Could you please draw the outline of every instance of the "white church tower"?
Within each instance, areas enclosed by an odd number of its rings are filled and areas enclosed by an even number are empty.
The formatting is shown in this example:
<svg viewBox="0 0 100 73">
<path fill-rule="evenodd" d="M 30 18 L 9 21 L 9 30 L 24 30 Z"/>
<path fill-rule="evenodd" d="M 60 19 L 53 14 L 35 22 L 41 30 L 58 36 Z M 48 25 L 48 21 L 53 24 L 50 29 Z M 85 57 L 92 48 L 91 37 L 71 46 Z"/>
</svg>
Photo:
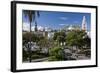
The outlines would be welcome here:
<svg viewBox="0 0 100 73">
<path fill-rule="evenodd" d="M 82 30 L 87 31 L 87 25 L 86 18 L 87 17 L 83 16 L 82 25 Z"/>
</svg>

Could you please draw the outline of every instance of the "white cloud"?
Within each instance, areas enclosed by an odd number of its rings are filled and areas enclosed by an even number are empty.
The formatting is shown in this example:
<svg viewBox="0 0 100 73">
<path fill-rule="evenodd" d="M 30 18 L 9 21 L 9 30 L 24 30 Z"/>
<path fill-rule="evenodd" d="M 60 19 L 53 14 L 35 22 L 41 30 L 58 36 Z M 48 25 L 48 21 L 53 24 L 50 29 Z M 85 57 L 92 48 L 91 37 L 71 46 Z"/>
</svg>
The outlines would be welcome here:
<svg viewBox="0 0 100 73">
<path fill-rule="evenodd" d="M 41 26 L 37 26 L 37 29 L 43 31 L 44 28 Z M 34 31 L 35 27 L 36 26 L 32 26 L 31 30 Z"/>
<path fill-rule="evenodd" d="M 37 26 L 37 28 L 38 30 L 43 31 L 44 28 L 41 26 Z M 35 27 L 36 26 L 32 26 L 31 30 L 32 29 L 33 32 Z"/>
<path fill-rule="evenodd" d="M 69 18 L 65 17 L 60 17 L 61 20 L 67 20 Z"/>
<path fill-rule="evenodd" d="M 45 31 L 51 31 L 52 29 L 48 27 L 45 27 Z"/>
<path fill-rule="evenodd" d="M 29 24 L 27 23 L 23 23 L 23 30 L 25 31 L 29 31 Z"/>
<path fill-rule="evenodd" d="M 30 30 L 30 26 L 29 23 L 23 23 L 23 30 L 25 31 L 29 31 Z M 47 31 L 49 28 L 47 27 L 37 26 L 37 29 L 41 31 L 43 31 L 44 27 Z M 35 26 L 32 26 L 31 30 L 34 31 Z"/>
<path fill-rule="evenodd" d="M 30 29 L 29 23 L 23 23 L 23 30 L 25 31 L 29 31 Z M 44 28 L 41 26 L 37 26 L 37 29 L 43 31 Z M 36 26 L 32 26 L 31 30 L 32 29 L 33 32 L 35 27 Z"/>
<path fill-rule="evenodd" d="M 74 23 L 79 23 L 79 21 L 74 21 Z"/>
<path fill-rule="evenodd" d="M 38 30 L 44 31 L 42 30 L 45 29 L 41 26 L 37 26 Z"/>
<path fill-rule="evenodd" d="M 65 24 L 58 24 L 62 26 L 67 25 Z"/>
<path fill-rule="evenodd" d="M 32 29 L 33 32 L 35 27 L 36 26 L 32 26 L 31 30 Z"/>
</svg>

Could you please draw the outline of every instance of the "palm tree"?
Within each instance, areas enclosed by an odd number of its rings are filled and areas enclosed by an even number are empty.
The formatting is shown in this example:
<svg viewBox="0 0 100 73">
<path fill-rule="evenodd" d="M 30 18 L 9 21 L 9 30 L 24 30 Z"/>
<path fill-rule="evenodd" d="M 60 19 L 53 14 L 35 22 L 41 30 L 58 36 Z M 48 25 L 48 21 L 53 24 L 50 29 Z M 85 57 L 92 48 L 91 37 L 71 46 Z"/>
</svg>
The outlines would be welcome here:
<svg viewBox="0 0 100 73">
<path fill-rule="evenodd" d="M 32 31 L 31 30 L 32 22 L 36 22 L 34 23 L 37 24 L 36 17 L 39 17 L 40 16 L 39 11 L 27 10 L 23 10 L 24 15 L 29 19 L 30 27 L 30 34 Z M 29 61 L 30 63 L 32 59 L 31 58 L 32 53 L 31 48 L 31 40 L 32 40 L 30 35 L 29 39 L 30 38 L 29 51 Z"/>
</svg>

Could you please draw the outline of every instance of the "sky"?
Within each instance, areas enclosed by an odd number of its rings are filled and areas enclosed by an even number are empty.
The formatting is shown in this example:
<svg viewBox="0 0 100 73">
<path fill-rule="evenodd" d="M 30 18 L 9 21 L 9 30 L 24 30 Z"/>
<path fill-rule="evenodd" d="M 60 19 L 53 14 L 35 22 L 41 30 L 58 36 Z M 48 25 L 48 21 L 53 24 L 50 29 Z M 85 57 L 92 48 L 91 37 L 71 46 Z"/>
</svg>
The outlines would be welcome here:
<svg viewBox="0 0 100 73">
<path fill-rule="evenodd" d="M 82 24 L 82 20 L 84 15 L 86 17 L 87 27 L 87 28 L 90 32 L 91 20 L 91 14 L 89 13 L 81 13 L 77 12 L 79 13 L 73 12 L 62 12 L 48 11 L 39 11 L 40 16 L 38 17 L 36 17 L 36 18 L 38 29 L 42 29 L 44 27 L 50 28 L 55 30 L 56 28 L 56 30 L 59 29 L 63 28 L 65 26 L 75 25 L 79 25 L 81 28 Z M 26 16 L 25 15 L 23 11 L 23 29 L 28 30 L 29 28 L 29 18 Z M 35 26 L 34 22 L 32 22 L 32 27 L 34 31 L 34 24 Z"/>
</svg>

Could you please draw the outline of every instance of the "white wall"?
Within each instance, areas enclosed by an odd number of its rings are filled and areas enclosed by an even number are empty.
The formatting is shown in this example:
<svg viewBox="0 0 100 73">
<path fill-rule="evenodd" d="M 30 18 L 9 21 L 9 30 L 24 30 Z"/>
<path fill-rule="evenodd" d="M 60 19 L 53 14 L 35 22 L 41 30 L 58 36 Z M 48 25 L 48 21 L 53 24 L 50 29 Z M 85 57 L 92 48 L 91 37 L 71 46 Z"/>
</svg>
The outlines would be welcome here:
<svg viewBox="0 0 100 73">
<path fill-rule="evenodd" d="M 0 73 L 11 73 L 10 70 L 10 52 L 11 54 L 10 49 L 10 1 L 12 0 L 0 0 Z M 100 13 L 100 0 L 29 0 L 32 1 L 49 2 L 61 3 L 72 4 L 79 4 L 94 5 L 98 5 L 99 12 L 98 13 Z M 88 68 L 74 69 L 59 70 L 44 71 L 40 71 L 36 72 L 33 73 L 95 73 L 93 72 L 99 73 L 100 71 L 100 67 L 99 68 L 98 66 L 97 68 Z M 99 24 L 100 22 L 98 22 L 98 26 L 99 30 L 97 31 L 100 31 L 100 26 Z M 100 56 L 100 45 L 98 48 L 99 55 Z M 98 37 L 100 37 L 100 33 L 99 32 Z M 98 40 L 99 42 L 97 43 L 100 43 L 100 38 Z M 100 59 L 100 57 L 97 59 L 99 59 L 100 62 Z M 100 17 L 97 18 L 99 19 L 98 20 L 100 19 Z M 100 66 L 100 64 L 99 62 L 99 65 Z M 32 73 L 34 72 L 29 72 Z M 100 16 L 100 15 L 100 14 L 99 15 L 97 15 Z"/>
</svg>

